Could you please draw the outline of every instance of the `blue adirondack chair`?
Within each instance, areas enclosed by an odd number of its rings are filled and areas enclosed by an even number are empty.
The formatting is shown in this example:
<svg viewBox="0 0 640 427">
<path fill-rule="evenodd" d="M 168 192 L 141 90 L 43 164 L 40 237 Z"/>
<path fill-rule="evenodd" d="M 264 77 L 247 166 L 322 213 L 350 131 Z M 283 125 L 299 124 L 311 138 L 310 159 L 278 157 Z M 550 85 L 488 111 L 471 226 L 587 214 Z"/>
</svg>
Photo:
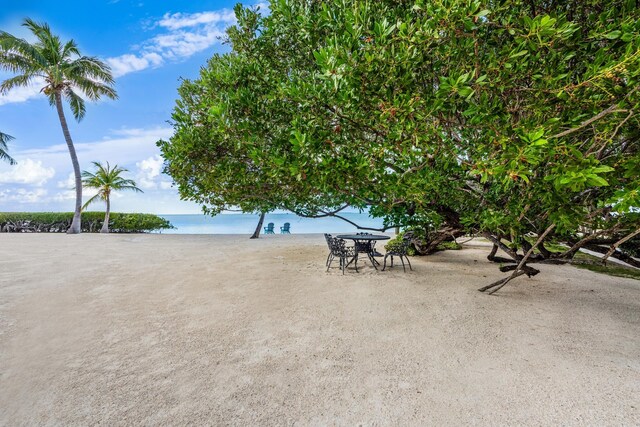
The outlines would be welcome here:
<svg viewBox="0 0 640 427">
<path fill-rule="evenodd" d="M 264 227 L 264 234 L 275 234 L 274 227 L 274 223 L 268 223 L 267 227 Z"/>
<path fill-rule="evenodd" d="M 281 234 L 290 234 L 290 223 L 286 222 L 281 228 L 280 226 Z"/>
</svg>

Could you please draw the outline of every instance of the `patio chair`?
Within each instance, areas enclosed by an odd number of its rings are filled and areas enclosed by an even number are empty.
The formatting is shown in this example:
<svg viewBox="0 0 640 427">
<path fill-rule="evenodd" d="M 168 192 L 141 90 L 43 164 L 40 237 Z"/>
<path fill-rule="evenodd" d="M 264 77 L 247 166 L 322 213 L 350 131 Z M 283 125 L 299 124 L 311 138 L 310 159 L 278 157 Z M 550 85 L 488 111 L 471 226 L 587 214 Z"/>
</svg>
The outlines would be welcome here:
<svg viewBox="0 0 640 427">
<path fill-rule="evenodd" d="M 406 272 L 405 264 L 404 260 L 406 259 L 411 271 L 412 267 L 407 254 L 408 249 L 411 243 L 410 239 L 405 237 L 402 242 L 392 245 L 387 251 L 384 257 L 384 263 L 382 271 L 385 271 L 386 265 L 387 257 L 391 257 L 390 267 L 393 267 L 393 262 L 394 256 L 399 257 L 402 263 L 403 267 L 403 271 Z"/>
<path fill-rule="evenodd" d="M 376 241 L 372 240 L 367 241 L 356 241 L 355 246 L 357 253 L 365 253 L 372 263 L 373 267 L 377 270 L 377 265 L 381 264 L 373 257 L 382 257 L 383 255 L 375 250 Z M 361 232 L 355 234 L 364 236 L 371 235 L 371 233 L 365 232 Z"/>
<path fill-rule="evenodd" d="M 286 222 L 281 228 L 280 226 L 281 234 L 290 234 L 290 223 Z"/>
<path fill-rule="evenodd" d="M 345 268 L 353 262 L 357 273 L 358 272 L 357 263 L 357 252 L 354 247 L 346 247 L 345 242 L 343 239 L 328 237 L 331 252 L 330 255 L 330 259 L 328 260 L 327 271 L 328 272 L 334 259 L 337 258 L 340 260 L 340 267 L 344 276 Z"/>
<path fill-rule="evenodd" d="M 330 259 L 332 259 L 331 242 L 332 236 L 331 234 L 325 233 L 324 236 L 327 243 L 329 250 L 329 252 L 325 265 L 329 267 Z"/>
<path fill-rule="evenodd" d="M 264 228 L 264 234 L 275 234 L 274 227 L 274 223 L 267 223 L 269 224 L 265 227 Z"/>
</svg>

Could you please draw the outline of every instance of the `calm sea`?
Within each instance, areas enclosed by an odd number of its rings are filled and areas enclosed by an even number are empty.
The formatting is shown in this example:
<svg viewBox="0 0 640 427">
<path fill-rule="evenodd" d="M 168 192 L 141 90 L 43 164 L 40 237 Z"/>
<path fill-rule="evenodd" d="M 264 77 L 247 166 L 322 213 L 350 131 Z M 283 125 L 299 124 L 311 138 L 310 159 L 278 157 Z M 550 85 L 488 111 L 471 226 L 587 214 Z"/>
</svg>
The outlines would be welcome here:
<svg viewBox="0 0 640 427">
<path fill-rule="evenodd" d="M 252 234 L 259 220 L 259 215 L 243 214 L 223 214 L 213 217 L 202 215 L 188 215 L 158 215 L 171 222 L 175 229 L 161 231 L 165 234 Z M 355 232 L 357 228 L 342 220 L 332 217 L 313 219 L 303 218 L 293 214 L 267 214 L 264 221 L 263 228 L 271 221 L 275 224 L 274 231 L 280 233 L 280 228 L 286 221 L 291 224 L 290 230 L 292 234 L 313 233 L 336 233 Z M 382 220 L 369 217 L 367 213 L 344 213 L 344 217 L 362 226 L 378 228 L 382 228 Z"/>
</svg>

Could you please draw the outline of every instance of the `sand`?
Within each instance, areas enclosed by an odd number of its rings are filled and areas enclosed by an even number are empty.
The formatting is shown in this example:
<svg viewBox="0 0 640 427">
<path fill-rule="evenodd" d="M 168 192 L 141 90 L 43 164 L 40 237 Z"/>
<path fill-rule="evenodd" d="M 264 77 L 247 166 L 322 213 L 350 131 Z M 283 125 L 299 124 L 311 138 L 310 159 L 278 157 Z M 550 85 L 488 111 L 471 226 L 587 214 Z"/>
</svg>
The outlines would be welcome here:
<svg viewBox="0 0 640 427">
<path fill-rule="evenodd" d="M 267 236 L 251 242 L 246 236 L 1 234 L 0 245 L 0 425 L 586 425 L 640 425 L 640 282 L 598 274 L 568 266 L 542 266 L 543 272 L 533 279 L 519 278 L 492 297 L 477 292 L 476 288 L 504 276 L 486 259 L 488 247 L 476 241 L 463 249 L 412 260 L 415 271 L 404 273 L 401 268 L 379 273 L 363 262 L 360 274 L 350 269 L 344 277 L 338 268 L 325 274 L 326 245 L 322 235 Z"/>
</svg>

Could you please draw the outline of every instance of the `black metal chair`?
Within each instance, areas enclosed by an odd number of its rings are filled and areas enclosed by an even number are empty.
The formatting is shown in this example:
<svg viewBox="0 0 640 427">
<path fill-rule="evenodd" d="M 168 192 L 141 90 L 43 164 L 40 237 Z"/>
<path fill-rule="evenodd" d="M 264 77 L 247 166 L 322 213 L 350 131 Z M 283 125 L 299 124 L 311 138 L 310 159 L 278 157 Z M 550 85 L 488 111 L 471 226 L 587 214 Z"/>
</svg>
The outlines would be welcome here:
<svg viewBox="0 0 640 427">
<path fill-rule="evenodd" d="M 377 266 L 381 264 L 373 257 L 382 257 L 383 255 L 375 250 L 376 241 L 372 240 L 367 241 L 356 241 L 355 244 L 356 251 L 359 253 L 365 253 L 370 260 L 375 269 L 377 270 Z M 355 234 L 364 236 L 371 235 L 371 233 L 365 232 L 361 232 Z"/>
<path fill-rule="evenodd" d="M 330 251 L 330 256 L 327 262 L 327 272 L 328 272 L 334 259 L 337 258 L 340 260 L 340 267 L 343 273 L 345 272 L 345 268 L 353 262 L 357 273 L 358 272 L 357 263 L 357 252 L 354 247 L 346 247 L 344 239 L 329 237 L 327 239 L 329 243 Z"/>
<path fill-rule="evenodd" d="M 331 242 L 332 236 L 331 234 L 325 233 L 324 236 L 327 243 L 329 250 L 329 252 L 325 265 L 329 267 L 330 259 L 332 259 Z"/>
<path fill-rule="evenodd" d="M 411 241 L 410 239 L 405 237 L 401 242 L 390 247 L 387 251 L 384 257 L 384 263 L 382 271 L 385 271 L 386 265 L 387 257 L 391 257 L 390 269 L 393 265 L 394 256 L 399 257 L 402 263 L 403 267 L 403 271 L 406 272 L 405 264 L 404 260 L 406 259 L 411 271 L 412 267 L 407 254 Z"/>
</svg>

